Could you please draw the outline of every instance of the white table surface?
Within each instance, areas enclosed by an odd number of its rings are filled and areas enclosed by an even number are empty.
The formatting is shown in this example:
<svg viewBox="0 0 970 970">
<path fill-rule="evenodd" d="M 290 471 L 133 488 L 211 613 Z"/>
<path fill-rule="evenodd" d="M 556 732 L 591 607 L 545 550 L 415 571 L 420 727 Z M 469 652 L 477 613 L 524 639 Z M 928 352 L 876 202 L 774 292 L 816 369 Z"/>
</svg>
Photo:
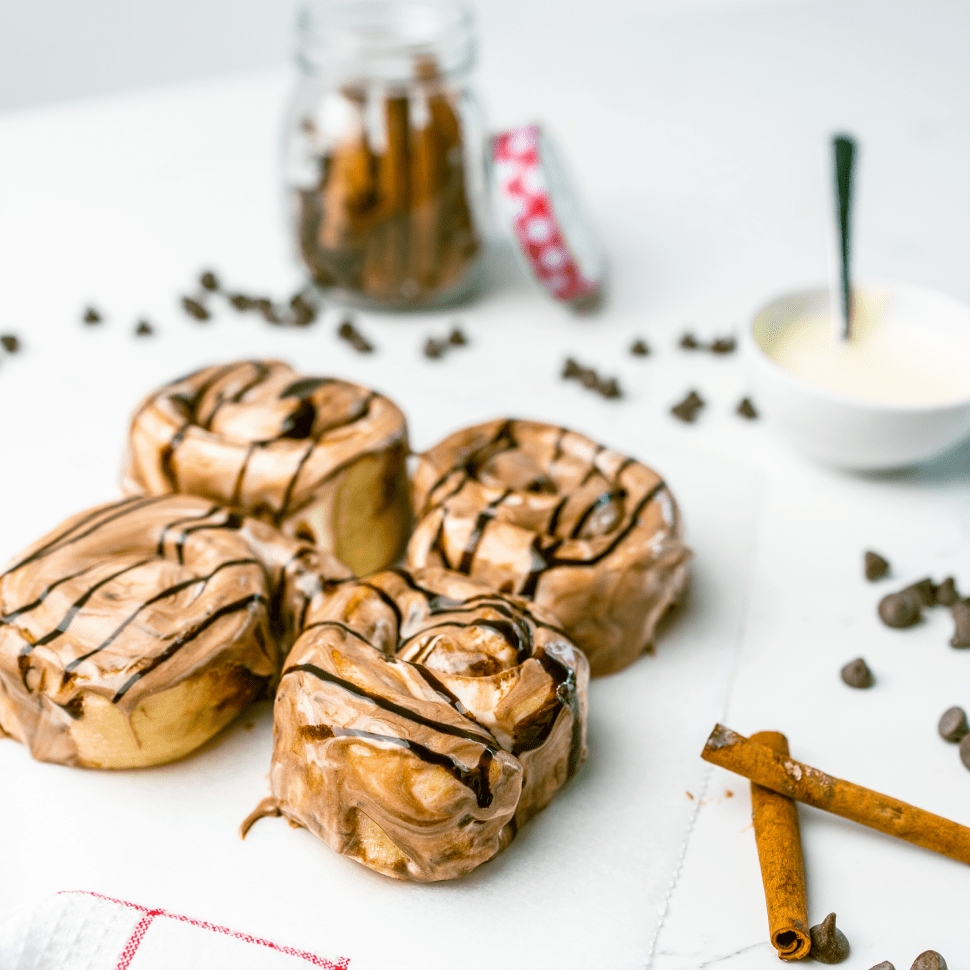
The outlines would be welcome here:
<svg viewBox="0 0 970 970">
<path fill-rule="evenodd" d="M 405 887 L 363 870 L 281 823 L 264 821 L 240 844 L 233 827 L 263 793 L 271 740 L 268 704 L 184 763 L 148 771 L 110 774 L 36 764 L 12 741 L 0 742 L 0 913 L 61 889 L 84 888 L 183 912 L 373 967 L 756 968 L 778 966 L 767 937 L 747 783 L 698 759 L 706 735 L 718 719 L 744 734 L 771 728 L 787 733 L 795 758 L 970 825 L 970 775 L 935 731 L 939 714 L 954 703 L 970 709 L 970 654 L 951 650 L 946 610 L 912 631 L 888 631 L 874 616 L 883 591 L 932 573 L 970 590 L 970 453 L 967 446 L 912 471 L 864 477 L 808 465 L 732 408 L 748 387 L 743 358 L 685 354 L 674 345 L 688 323 L 703 338 L 738 331 L 749 308 L 779 291 L 826 278 L 824 147 L 833 130 L 848 129 L 860 139 L 856 250 L 859 275 L 907 279 L 970 300 L 970 63 L 966 55 L 967 3 L 817 2 L 658 10 L 615 1 L 591 8 L 498 0 L 484 8 L 482 90 L 495 127 L 540 118 L 561 140 L 611 256 L 610 301 L 596 318 L 576 320 L 532 291 L 500 249 L 490 259 L 487 292 L 461 313 L 357 318 L 380 352 L 359 358 L 334 337 L 337 307 L 308 331 L 284 332 L 227 311 L 199 326 L 177 307 L 201 269 L 212 267 L 233 287 L 283 297 L 299 282 L 281 217 L 276 148 L 289 76 L 270 74 L 0 116 L 0 331 L 19 334 L 24 351 L 0 360 L 0 561 L 78 509 L 114 497 L 127 416 L 140 394 L 190 367 L 238 356 L 269 355 L 380 387 L 405 407 L 417 449 L 464 424 L 506 413 L 567 423 L 660 467 L 681 499 L 697 564 L 692 602 L 651 656 L 591 689 L 591 757 L 580 775 L 502 857 L 453 887 Z M 904 970 L 924 948 L 939 949 L 953 970 L 970 967 L 970 869 L 811 809 L 801 810 L 811 922 L 835 910 L 854 948 L 846 967 L 864 970 L 886 958 Z M 557 378 L 567 353 L 619 377 L 628 397 L 609 403 Z M 461 318 L 473 345 L 438 362 L 420 356 L 423 340 Z M 667 410 L 693 386 L 710 402 L 696 426 L 678 425 Z M 892 580 L 871 586 L 860 576 L 863 549 L 878 548 L 894 563 Z M 878 682 L 864 693 L 841 684 L 840 666 L 863 654 Z M 79 315 L 90 301 L 107 315 L 101 328 L 84 328 Z M 625 351 L 641 335 L 656 351 L 643 361 Z M 142 315 L 158 328 L 153 338 L 132 335 Z"/>
</svg>

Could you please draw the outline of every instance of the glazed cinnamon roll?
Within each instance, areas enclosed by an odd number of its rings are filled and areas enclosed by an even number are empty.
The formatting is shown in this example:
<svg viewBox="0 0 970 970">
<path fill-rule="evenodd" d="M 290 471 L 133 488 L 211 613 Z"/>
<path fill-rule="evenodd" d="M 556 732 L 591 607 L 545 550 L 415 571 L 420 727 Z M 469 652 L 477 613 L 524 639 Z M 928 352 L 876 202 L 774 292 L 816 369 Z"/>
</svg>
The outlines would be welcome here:
<svg viewBox="0 0 970 970">
<path fill-rule="evenodd" d="M 412 574 L 396 569 L 346 583 L 311 603 L 304 631 L 286 660 L 274 707 L 275 745 L 270 777 L 273 799 L 250 817 L 281 813 L 312 831 L 334 849 L 388 876 L 425 882 L 453 878 L 467 872 L 505 848 L 520 825 L 546 805 L 585 757 L 587 662 L 542 609 L 498 593 L 453 572 L 433 569 Z"/>
<path fill-rule="evenodd" d="M 282 656 L 293 640 L 308 602 L 329 580 L 349 576 L 349 571 L 326 553 L 286 537 L 265 524 L 196 496 L 132 497 L 76 514 L 28 548 L 0 573 L 0 731 L 24 743 L 38 760 L 101 768 L 133 768 L 173 761 L 197 748 L 276 682 Z"/>
<path fill-rule="evenodd" d="M 122 486 L 125 493 L 158 495 L 179 492 L 200 495 L 260 518 L 289 535 L 331 550 L 358 575 L 394 563 L 406 543 L 410 522 L 405 461 L 409 446 L 404 414 L 387 398 L 367 388 L 333 378 L 301 376 L 279 361 L 246 361 L 205 368 L 156 390 L 143 401 L 132 419 Z"/>
<path fill-rule="evenodd" d="M 685 587 L 691 553 L 682 540 L 681 518 L 673 496 L 657 472 L 576 432 L 532 421 L 499 420 L 458 431 L 422 455 L 412 481 L 416 526 L 408 547 L 408 567 L 440 566 L 464 573 L 498 590 L 518 595 L 553 612 L 570 638 L 587 653 L 593 676 L 619 671 L 651 647 L 657 622 Z"/>
</svg>

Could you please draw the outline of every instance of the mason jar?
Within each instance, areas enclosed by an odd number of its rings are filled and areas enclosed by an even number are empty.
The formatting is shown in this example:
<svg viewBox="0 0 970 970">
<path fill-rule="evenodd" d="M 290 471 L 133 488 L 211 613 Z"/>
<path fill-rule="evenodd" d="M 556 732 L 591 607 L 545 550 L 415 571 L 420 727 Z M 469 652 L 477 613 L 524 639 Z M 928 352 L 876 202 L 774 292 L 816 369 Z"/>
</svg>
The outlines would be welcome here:
<svg viewBox="0 0 970 970">
<path fill-rule="evenodd" d="M 480 280 L 486 196 L 483 165 L 484 135 L 481 113 L 470 81 L 477 51 L 473 10 L 461 0 L 309 0 L 298 14 L 298 79 L 287 116 L 284 144 L 284 169 L 294 237 L 300 261 L 314 284 L 345 302 L 370 309 L 414 309 L 454 304 L 470 296 Z"/>
</svg>

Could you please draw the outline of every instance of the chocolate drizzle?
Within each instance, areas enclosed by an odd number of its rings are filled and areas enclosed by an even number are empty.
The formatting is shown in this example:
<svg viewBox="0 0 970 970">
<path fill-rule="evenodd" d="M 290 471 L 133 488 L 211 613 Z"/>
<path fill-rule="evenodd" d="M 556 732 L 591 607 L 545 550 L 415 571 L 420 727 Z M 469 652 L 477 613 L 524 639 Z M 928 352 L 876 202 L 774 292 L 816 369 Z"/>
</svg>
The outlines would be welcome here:
<svg viewBox="0 0 970 970">
<path fill-rule="evenodd" d="M 261 594 L 252 594 L 222 607 L 214 612 L 191 630 L 176 638 L 168 648 L 130 676 L 112 698 L 112 703 L 117 703 L 135 683 L 168 660 L 216 622 L 226 616 L 245 610 L 251 610 L 258 605 L 268 608 L 267 598 Z"/>
<path fill-rule="evenodd" d="M 283 672 L 283 677 L 298 672 L 309 673 L 321 680 L 334 685 L 355 696 L 369 701 L 381 710 L 429 728 L 440 733 L 480 744 L 493 753 L 497 750 L 494 739 L 484 738 L 481 734 L 428 718 L 418 713 L 358 686 L 325 670 L 314 664 L 298 664 L 287 667 Z"/>
</svg>

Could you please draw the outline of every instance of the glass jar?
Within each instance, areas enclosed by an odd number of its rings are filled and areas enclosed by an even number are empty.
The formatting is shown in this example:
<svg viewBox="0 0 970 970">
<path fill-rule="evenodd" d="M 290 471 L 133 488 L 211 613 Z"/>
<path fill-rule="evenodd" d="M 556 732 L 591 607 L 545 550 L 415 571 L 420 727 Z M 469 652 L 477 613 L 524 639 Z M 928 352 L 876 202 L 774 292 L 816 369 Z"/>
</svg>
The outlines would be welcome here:
<svg viewBox="0 0 970 970">
<path fill-rule="evenodd" d="M 486 204 L 483 163 L 484 133 L 480 110 L 469 82 L 477 50 L 474 19 L 470 6 L 460 0 L 309 0 L 298 19 L 300 76 L 292 99 L 285 132 L 284 169 L 299 257 L 314 284 L 349 303 L 371 309 L 414 309 L 454 304 L 469 296 L 480 280 L 483 218 Z"/>
</svg>

